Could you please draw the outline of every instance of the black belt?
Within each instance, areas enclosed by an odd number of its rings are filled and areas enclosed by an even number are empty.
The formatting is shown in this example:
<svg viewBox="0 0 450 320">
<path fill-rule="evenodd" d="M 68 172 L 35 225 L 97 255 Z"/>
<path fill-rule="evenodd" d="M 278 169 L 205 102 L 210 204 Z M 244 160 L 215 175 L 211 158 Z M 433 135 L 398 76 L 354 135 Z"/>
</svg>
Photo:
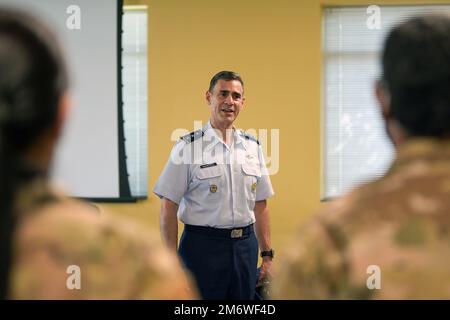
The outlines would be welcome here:
<svg viewBox="0 0 450 320">
<path fill-rule="evenodd" d="M 204 226 L 199 226 L 185 224 L 184 229 L 187 232 L 192 232 L 199 233 L 210 236 L 215 237 L 219 237 L 229 239 L 236 239 L 249 236 L 254 233 L 254 229 L 253 224 L 244 227 L 228 229 L 216 228 Z"/>
</svg>

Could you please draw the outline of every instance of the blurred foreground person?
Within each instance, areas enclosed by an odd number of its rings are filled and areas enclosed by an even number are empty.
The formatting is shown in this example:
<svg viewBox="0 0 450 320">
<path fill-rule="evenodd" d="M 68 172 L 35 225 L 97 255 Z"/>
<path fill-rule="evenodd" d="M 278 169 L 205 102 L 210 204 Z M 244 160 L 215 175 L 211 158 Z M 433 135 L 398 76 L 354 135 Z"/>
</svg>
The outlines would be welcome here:
<svg viewBox="0 0 450 320">
<path fill-rule="evenodd" d="M 196 292 L 181 268 L 176 257 L 167 251 L 156 240 L 148 239 L 148 232 L 128 222 L 101 216 L 93 206 L 66 197 L 56 192 L 49 186 L 48 172 L 56 144 L 66 116 L 68 104 L 66 94 L 68 79 L 61 54 L 54 36 L 37 20 L 24 14 L 0 8 L 0 238 L 0 299 L 188 299 L 196 297 Z"/>
<path fill-rule="evenodd" d="M 382 57 L 383 79 L 377 83 L 376 92 L 388 134 L 396 149 L 396 158 L 390 169 L 383 178 L 363 186 L 329 205 L 299 233 L 298 239 L 288 252 L 286 264 L 280 270 L 274 290 L 274 298 L 285 299 L 450 299 L 450 58 L 450 18 L 446 16 L 429 16 L 410 19 L 393 29 L 386 40 Z"/>
</svg>

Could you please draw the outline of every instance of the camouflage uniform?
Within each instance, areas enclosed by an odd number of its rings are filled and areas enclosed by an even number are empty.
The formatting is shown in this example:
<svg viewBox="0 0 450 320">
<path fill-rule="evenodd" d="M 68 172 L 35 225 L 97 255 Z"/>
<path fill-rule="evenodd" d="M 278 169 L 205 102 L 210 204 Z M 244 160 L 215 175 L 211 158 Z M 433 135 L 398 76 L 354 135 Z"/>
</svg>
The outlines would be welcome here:
<svg viewBox="0 0 450 320">
<path fill-rule="evenodd" d="M 383 178 L 358 188 L 346 196 L 329 204 L 299 233 L 299 237 L 286 253 L 285 262 L 274 280 L 273 297 L 281 299 L 354 299 L 450 299 L 450 141 L 441 141 L 429 139 L 414 139 L 401 146 L 396 159 L 391 168 Z M 374 271 L 366 269 L 373 265 L 380 267 L 381 289 L 368 289 L 367 283 L 373 284 Z"/>
<path fill-rule="evenodd" d="M 15 232 L 14 259 L 10 295 L 14 299 L 191 299 L 199 297 L 191 281 L 182 270 L 176 256 L 171 254 L 160 244 L 159 239 L 155 239 L 138 226 L 98 211 L 94 206 L 58 195 L 49 189 L 44 181 L 36 180 L 21 191 L 17 200 L 18 225 Z M 71 270 L 67 274 L 67 268 L 73 264 L 80 268 L 81 289 L 68 289 L 66 282 L 75 272 Z"/>
</svg>

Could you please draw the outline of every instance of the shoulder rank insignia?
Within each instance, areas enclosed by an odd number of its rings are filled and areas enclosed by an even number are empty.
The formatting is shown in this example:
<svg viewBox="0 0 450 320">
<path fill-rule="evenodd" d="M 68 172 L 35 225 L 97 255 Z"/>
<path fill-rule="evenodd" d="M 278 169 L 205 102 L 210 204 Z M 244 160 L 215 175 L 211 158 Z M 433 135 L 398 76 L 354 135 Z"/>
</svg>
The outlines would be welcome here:
<svg viewBox="0 0 450 320">
<path fill-rule="evenodd" d="M 181 137 L 180 138 L 180 139 L 185 141 L 186 143 L 190 143 L 200 138 L 204 135 L 204 132 L 200 129 L 199 129 Z"/>
<path fill-rule="evenodd" d="M 250 140 L 257 143 L 259 146 L 260 144 L 259 140 L 255 138 L 255 137 L 241 130 L 240 131 L 241 137 L 242 135 L 245 139 Z"/>
</svg>

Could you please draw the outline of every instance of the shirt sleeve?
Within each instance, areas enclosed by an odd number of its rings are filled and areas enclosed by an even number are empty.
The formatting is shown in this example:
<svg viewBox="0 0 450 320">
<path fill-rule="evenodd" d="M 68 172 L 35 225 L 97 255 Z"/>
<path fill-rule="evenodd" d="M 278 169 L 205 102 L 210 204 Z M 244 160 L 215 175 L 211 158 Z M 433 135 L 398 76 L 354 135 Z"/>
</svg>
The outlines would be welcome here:
<svg viewBox="0 0 450 320">
<path fill-rule="evenodd" d="M 179 204 L 188 187 L 189 175 L 189 165 L 187 161 L 184 161 L 183 152 L 184 142 L 180 141 L 173 148 L 169 158 L 154 188 L 153 192 L 160 198 L 166 198 L 178 204 Z"/>
<path fill-rule="evenodd" d="M 258 180 L 258 185 L 256 191 L 256 201 L 259 201 L 267 199 L 274 195 L 274 193 L 271 182 L 270 178 L 265 162 L 264 155 L 263 155 L 261 146 L 258 146 L 258 154 L 260 165 L 261 173 L 261 177 L 259 181 Z"/>
</svg>

